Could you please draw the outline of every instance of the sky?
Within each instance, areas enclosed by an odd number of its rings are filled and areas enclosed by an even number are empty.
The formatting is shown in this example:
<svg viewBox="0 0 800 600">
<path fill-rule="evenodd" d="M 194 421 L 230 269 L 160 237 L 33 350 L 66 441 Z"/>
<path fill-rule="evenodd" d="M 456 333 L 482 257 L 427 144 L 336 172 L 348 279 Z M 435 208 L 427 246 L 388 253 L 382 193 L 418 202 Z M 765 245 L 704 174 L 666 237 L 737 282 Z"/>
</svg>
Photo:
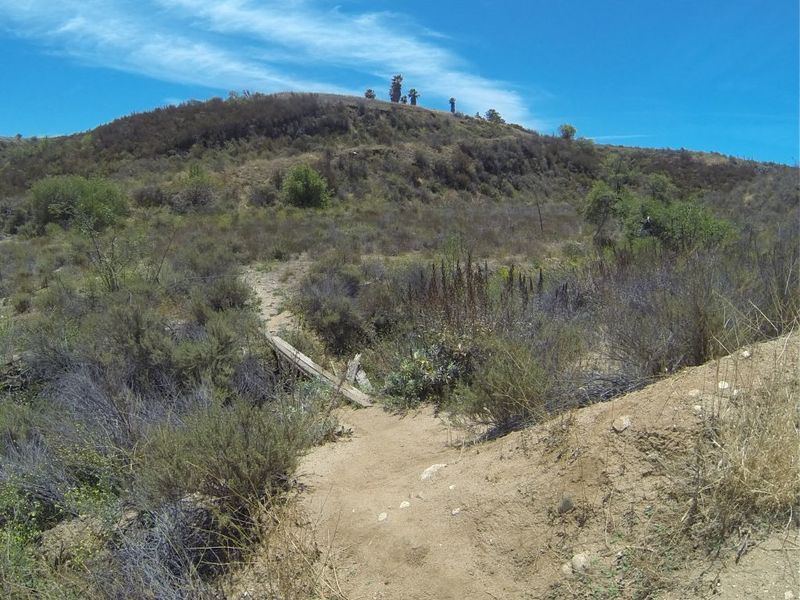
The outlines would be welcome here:
<svg viewBox="0 0 800 600">
<path fill-rule="evenodd" d="M 360 95 L 369 87 L 386 100 L 392 74 L 403 73 L 405 89 L 417 88 L 421 106 L 449 111 L 448 98 L 456 96 L 459 110 L 471 114 L 494 108 L 507 120 L 544 133 L 554 133 L 562 122 L 574 124 L 579 135 L 601 143 L 714 151 L 741 157 L 796 165 L 800 159 L 800 41 L 798 0 L 407 0 L 401 3 L 376 0 L 0 0 L 0 136 L 51 136 L 84 131 L 121 116 L 187 100 L 226 96 L 230 90 L 327 92 Z"/>
</svg>

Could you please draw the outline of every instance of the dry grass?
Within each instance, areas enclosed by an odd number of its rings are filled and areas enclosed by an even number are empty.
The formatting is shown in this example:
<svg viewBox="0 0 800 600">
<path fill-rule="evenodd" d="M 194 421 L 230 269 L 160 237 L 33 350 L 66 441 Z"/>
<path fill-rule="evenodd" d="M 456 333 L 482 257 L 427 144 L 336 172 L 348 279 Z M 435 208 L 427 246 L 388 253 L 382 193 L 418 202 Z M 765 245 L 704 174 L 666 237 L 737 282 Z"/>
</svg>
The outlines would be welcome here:
<svg viewBox="0 0 800 600">
<path fill-rule="evenodd" d="M 697 401 L 698 417 L 683 443 L 650 450 L 648 457 L 662 481 L 640 520 L 633 519 L 628 530 L 615 529 L 614 551 L 618 551 L 614 564 L 572 581 L 566 580 L 552 587 L 551 598 L 563 597 L 566 589 L 575 598 L 626 598 L 644 600 L 670 591 L 669 598 L 702 598 L 714 593 L 721 577 L 726 580 L 744 555 L 767 540 L 791 537 L 800 525 L 800 391 L 798 330 L 777 340 L 732 353 L 732 357 L 716 361 L 713 390 L 703 390 Z M 562 431 L 554 424 L 547 442 L 558 448 Z M 729 384 L 720 390 L 719 380 Z"/>
<path fill-rule="evenodd" d="M 260 508 L 261 517 L 257 525 L 259 540 L 243 565 L 234 572 L 224 588 L 226 598 L 248 598 L 252 600 L 271 600 L 279 598 L 283 600 L 347 600 L 340 587 L 334 561 L 331 554 L 332 542 L 318 539 L 316 523 L 310 522 L 301 505 L 299 495 L 294 494 L 275 502 L 265 501 Z"/>
<path fill-rule="evenodd" d="M 722 372 L 731 387 L 704 398 L 701 424 L 694 447 L 666 460 L 673 488 L 664 494 L 639 543 L 656 551 L 636 553 L 630 557 L 633 584 L 631 597 L 645 598 L 655 590 L 680 589 L 699 596 L 710 589 L 709 579 L 716 580 L 724 566 L 735 563 L 761 540 L 772 534 L 787 533 L 800 524 L 800 386 L 796 331 L 770 347 L 778 349 L 758 367 L 740 370 L 736 360 Z"/>
<path fill-rule="evenodd" d="M 720 549 L 731 535 L 746 536 L 764 527 L 787 526 L 796 521 L 800 504 L 800 382 L 796 369 L 796 356 L 792 356 L 789 336 L 768 372 L 762 373 L 754 380 L 741 383 L 745 391 L 729 400 L 722 399 L 705 419 L 703 435 L 698 443 L 693 471 L 687 486 L 691 503 L 682 521 L 696 540 L 703 541 L 708 549 Z"/>
</svg>

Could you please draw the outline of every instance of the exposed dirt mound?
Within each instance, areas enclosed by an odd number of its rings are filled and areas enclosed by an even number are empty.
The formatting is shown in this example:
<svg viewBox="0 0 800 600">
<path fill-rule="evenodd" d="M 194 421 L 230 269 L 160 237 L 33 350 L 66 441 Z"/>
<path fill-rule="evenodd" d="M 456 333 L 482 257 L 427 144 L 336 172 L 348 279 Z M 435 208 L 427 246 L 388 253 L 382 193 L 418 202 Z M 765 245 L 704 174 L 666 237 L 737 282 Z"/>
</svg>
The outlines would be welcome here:
<svg viewBox="0 0 800 600">
<path fill-rule="evenodd" d="M 536 598 L 584 597 L 586 590 L 584 572 L 598 582 L 591 598 L 622 597 L 621 562 L 627 560 L 631 537 L 648 524 L 672 486 L 666 464 L 692 447 L 709 414 L 722 415 L 747 399 L 748 390 L 763 385 L 778 363 L 791 372 L 797 371 L 800 338 L 793 336 L 739 351 L 729 357 L 682 372 L 623 398 L 564 414 L 548 422 L 485 444 L 469 445 L 429 408 L 402 417 L 376 409 L 341 409 L 337 415 L 350 435 L 312 451 L 303 461 L 299 478 L 307 488 L 302 500 L 309 523 L 313 523 L 316 543 L 309 547 L 320 548 L 329 572 L 318 575 L 326 594 L 351 599 Z M 710 576 L 702 564 L 685 572 L 687 582 L 704 574 L 705 587 L 671 592 L 666 599 L 693 598 L 704 592 L 722 598 L 782 598 L 790 590 L 799 598 L 797 566 L 800 555 L 796 528 L 789 533 L 758 542 L 742 558 Z M 248 270 L 244 275 L 261 300 L 263 316 L 271 332 L 292 324 L 293 316 L 282 308 L 283 296 L 309 268 L 303 259 L 283 263 L 269 271 Z M 246 584 L 241 587 L 250 599 L 260 597 L 260 586 Z M 654 552 L 653 548 L 641 547 L 633 552 Z"/>
<path fill-rule="evenodd" d="M 649 519 L 660 497 L 670 485 L 663 463 L 694 442 L 704 411 L 724 411 L 776 364 L 777 355 L 789 355 L 788 368 L 797 368 L 798 340 L 785 338 L 750 349 L 747 359 L 740 354 L 694 368 L 614 401 L 585 408 L 536 427 L 482 445 L 461 446 L 452 431 L 428 409 L 403 418 L 377 410 L 342 410 L 339 417 L 353 429 L 352 438 L 316 449 L 303 462 L 301 479 L 310 487 L 304 503 L 313 521 L 318 521 L 317 540 L 332 544 L 337 579 L 343 595 L 350 598 L 570 598 L 576 571 L 602 572 L 620 561 L 618 539 Z M 751 569 L 746 589 L 784 591 L 797 589 L 786 562 L 797 558 L 784 543 L 781 552 L 767 552 L 774 560 L 760 562 L 761 574 Z M 719 587 L 731 599 L 735 596 L 737 571 L 722 574 Z M 754 552 L 747 560 L 758 560 Z"/>
</svg>

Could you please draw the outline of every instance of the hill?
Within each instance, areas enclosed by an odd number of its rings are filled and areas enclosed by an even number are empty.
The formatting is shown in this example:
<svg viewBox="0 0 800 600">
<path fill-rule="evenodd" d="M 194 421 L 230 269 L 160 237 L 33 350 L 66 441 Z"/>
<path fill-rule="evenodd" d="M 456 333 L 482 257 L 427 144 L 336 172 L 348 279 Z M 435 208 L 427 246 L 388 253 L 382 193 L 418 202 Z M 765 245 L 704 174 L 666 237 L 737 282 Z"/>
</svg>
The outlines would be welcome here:
<svg viewBox="0 0 800 600">
<path fill-rule="evenodd" d="M 112 177 L 132 192 L 167 187 L 190 165 L 200 165 L 218 178 L 221 196 L 238 201 L 271 202 L 279 191 L 282 173 L 294 162 L 309 161 L 322 173 L 339 200 L 357 202 L 378 198 L 392 202 L 457 200 L 514 200 L 544 204 L 565 203 L 577 208 L 594 181 L 617 169 L 640 188 L 647 188 L 647 177 L 657 173 L 669 177 L 680 197 L 698 200 L 745 225 L 763 224 L 797 210 L 798 198 L 797 170 L 789 167 L 681 150 L 654 150 L 597 145 L 587 140 L 567 140 L 477 118 L 358 98 L 305 94 L 281 94 L 187 103 L 121 118 L 86 133 L 57 138 L 31 139 L 18 143 L 0 142 L 0 195 L 7 205 L 42 177 L 67 174 Z"/>
<path fill-rule="evenodd" d="M 0 141 L 0 586 L 2 597 L 198 600 L 249 596 L 342 598 L 347 593 L 380 597 L 470 596 L 481 587 L 498 597 L 566 597 L 643 599 L 682 586 L 694 566 L 718 565 L 714 558 L 740 557 L 776 530 L 789 531 L 800 504 L 796 467 L 796 328 L 800 318 L 797 169 L 699 153 L 605 146 L 537 134 L 513 125 L 356 98 L 290 94 L 194 102 L 127 117 L 85 133 L 55 139 Z M 368 414 L 340 410 L 338 394 L 300 377 L 273 351 L 267 327 L 339 378 L 351 373 L 375 402 Z M 444 464 L 429 483 L 419 478 L 428 467 Z"/>
</svg>

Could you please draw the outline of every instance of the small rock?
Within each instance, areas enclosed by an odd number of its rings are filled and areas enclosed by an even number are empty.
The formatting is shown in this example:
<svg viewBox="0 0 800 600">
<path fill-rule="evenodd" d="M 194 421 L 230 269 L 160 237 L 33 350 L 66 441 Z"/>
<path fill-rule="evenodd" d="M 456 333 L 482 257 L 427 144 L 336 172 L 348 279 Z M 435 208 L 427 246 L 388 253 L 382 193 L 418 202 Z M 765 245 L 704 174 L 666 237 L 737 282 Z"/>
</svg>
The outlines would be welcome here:
<svg viewBox="0 0 800 600">
<path fill-rule="evenodd" d="M 574 503 L 570 496 L 566 495 L 560 500 L 557 510 L 558 514 L 565 514 L 571 511 L 575 508 Z"/>
<path fill-rule="evenodd" d="M 462 509 L 459 507 L 457 508 L 456 508 L 451 511 L 451 515 L 454 516 L 459 515 Z"/>
<path fill-rule="evenodd" d="M 383 522 L 387 520 L 388 516 L 389 515 L 385 512 L 383 512 L 379 514 L 377 518 L 378 522 Z"/>
<path fill-rule="evenodd" d="M 730 383 L 726 381 L 719 381 L 718 384 L 718 388 L 721 392 L 730 388 Z"/>
<path fill-rule="evenodd" d="M 690 390 L 687 392 L 687 396 L 691 398 L 699 398 L 701 394 L 701 390 L 695 388 L 695 389 Z"/>
<path fill-rule="evenodd" d="M 454 485 L 450 485 L 448 489 L 452 491 L 453 490 L 454 490 L 456 486 L 453 484 Z"/>
<path fill-rule="evenodd" d="M 573 574 L 572 567 L 570 563 L 564 563 L 561 567 L 561 572 L 566 576 L 570 576 Z"/>
<path fill-rule="evenodd" d="M 749 350 L 745 349 L 741 351 L 740 356 L 743 359 L 747 359 L 751 357 L 753 355 L 752 354 Z"/>
<path fill-rule="evenodd" d="M 703 410 L 703 409 L 702 405 L 697 404 L 693 406 L 693 410 L 697 413 L 701 413 Z"/>
<path fill-rule="evenodd" d="M 786 591 L 784 594 L 784 600 L 794 600 L 795 598 L 795 596 L 793 592 L 791 591 Z"/>
<path fill-rule="evenodd" d="M 580 553 L 573 556 L 570 563 L 573 572 L 578 573 L 584 573 L 588 571 L 590 563 L 589 557 L 584 553 Z"/>
<path fill-rule="evenodd" d="M 410 507 L 411 505 L 409 501 L 402 501 L 399 506 L 400 509 L 406 509 Z"/>
<path fill-rule="evenodd" d="M 614 420 L 612 424 L 612 429 L 617 433 L 622 433 L 631 426 L 631 417 L 628 415 L 624 415 Z"/>
<path fill-rule="evenodd" d="M 120 531 L 124 531 L 136 523 L 140 515 L 139 511 L 133 510 L 126 510 L 122 515 L 115 526 L 115 530 Z"/>
<path fill-rule="evenodd" d="M 447 466 L 446 464 L 441 463 L 435 464 L 429 467 L 423 471 L 420 477 L 420 481 L 427 481 L 433 478 L 434 475 L 441 469 Z"/>
</svg>

